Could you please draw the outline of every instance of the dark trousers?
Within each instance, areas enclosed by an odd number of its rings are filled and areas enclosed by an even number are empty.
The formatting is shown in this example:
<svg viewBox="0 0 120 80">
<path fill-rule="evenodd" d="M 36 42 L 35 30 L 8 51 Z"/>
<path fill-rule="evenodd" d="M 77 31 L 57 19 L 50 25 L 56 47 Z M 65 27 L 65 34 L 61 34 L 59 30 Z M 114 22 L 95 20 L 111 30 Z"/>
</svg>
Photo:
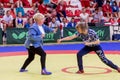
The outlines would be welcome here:
<svg viewBox="0 0 120 80">
<path fill-rule="evenodd" d="M 114 69 L 118 69 L 118 66 L 114 64 L 109 60 L 105 57 L 104 53 L 100 45 L 96 45 L 98 46 L 90 47 L 86 46 L 80 50 L 77 54 L 77 58 L 78 66 L 79 70 L 83 70 L 83 64 L 82 57 L 86 54 L 92 51 L 95 51 L 98 56 L 101 60 L 101 61 L 110 67 Z"/>
<path fill-rule="evenodd" d="M 57 17 L 60 22 L 61 22 L 61 18 L 60 20 L 61 15 L 57 12 Z M 65 16 L 62 17 L 66 18 L 66 12 L 64 11 L 60 12 Z"/>
<path fill-rule="evenodd" d="M 44 69 L 45 67 L 46 58 L 46 54 L 42 48 L 41 47 L 35 48 L 32 46 L 31 45 L 29 49 L 27 49 L 28 51 L 28 57 L 25 61 L 21 69 L 25 69 L 34 59 L 36 53 L 37 54 L 42 57 L 40 58 L 41 68 Z"/>
</svg>

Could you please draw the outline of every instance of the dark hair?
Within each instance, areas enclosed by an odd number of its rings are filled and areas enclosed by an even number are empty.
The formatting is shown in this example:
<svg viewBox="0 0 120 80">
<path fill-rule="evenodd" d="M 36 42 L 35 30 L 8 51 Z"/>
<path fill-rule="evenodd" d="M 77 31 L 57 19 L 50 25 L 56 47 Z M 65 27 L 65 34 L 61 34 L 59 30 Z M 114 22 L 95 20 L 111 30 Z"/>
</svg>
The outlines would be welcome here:
<svg viewBox="0 0 120 80">
<path fill-rule="evenodd" d="M 80 22 L 82 23 L 78 23 L 76 26 L 76 30 L 79 30 L 80 29 L 84 31 L 84 30 L 88 29 L 88 24 L 85 22 Z"/>
<path fill-rule="evenodd" d="M 116 5 L 114 6 L 117 6 L 117 2 L 116 1 L 112 2 Z"/>
<path fill-rule="evenodd" d="M 6 13 L 7 13 L 11 10 L 7 10 Z"/>
<path fill-rule="evenodd" d="M 39 3 L 42 4 L 43 4 L 44 0 L 39 0 Z"/>
<path fill-rule="evenodd" d="M 74 19 L 74 17 L 70 18 L 73 19 Z"/>
<path fill-rule="evenodd" d="M 110 1 L 105 2 L 109 4 L 110 4 Z"/>
</svg>

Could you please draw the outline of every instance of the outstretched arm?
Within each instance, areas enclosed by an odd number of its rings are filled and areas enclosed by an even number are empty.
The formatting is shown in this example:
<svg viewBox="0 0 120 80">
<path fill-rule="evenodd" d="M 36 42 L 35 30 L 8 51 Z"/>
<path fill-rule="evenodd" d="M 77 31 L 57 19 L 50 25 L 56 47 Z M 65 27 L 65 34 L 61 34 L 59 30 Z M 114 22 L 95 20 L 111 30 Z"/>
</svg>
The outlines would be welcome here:
<svg viewBox="0 0 120 80">
<path fill-rule="evenodd" d="M 76 36 L 78 35 L 73 35 L 71 36 L 70 36 L 60 39 L 57 40 L 58 43 L 61 43 L 63 41 L 71 40 L 78 37 Z"/>
</svg>

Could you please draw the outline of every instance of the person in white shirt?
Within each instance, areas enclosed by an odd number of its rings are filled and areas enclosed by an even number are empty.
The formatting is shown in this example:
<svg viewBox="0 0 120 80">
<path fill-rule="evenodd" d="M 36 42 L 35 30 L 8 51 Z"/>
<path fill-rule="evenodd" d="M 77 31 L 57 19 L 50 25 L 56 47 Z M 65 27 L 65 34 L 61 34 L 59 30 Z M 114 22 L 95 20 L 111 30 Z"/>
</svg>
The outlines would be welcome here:
<svg viewBox="0 0 120 80">
<path fill-rule="evenodd" d="M 60 25 L 61 37 L 62 39 L 64 35 L 63 36 L 63 31 L 64 29 L 62 28 L 67 27 L 68 24 L 67 19 L 68 18 L 63 18 L 61 24 Z"/>
<path fill-rule="evenodd" d="M 11 27 L 13 27 L 13 18 L 11 14 L 10 15 L 10 11 L 9 9 L 6 13 L 6 15 L 4 15 L 2 20 L 3 26 L 3 30 L 5 33 L 6 29 L 6 28 Z"/>
<path fill-rule="evenodd" d="M 59 21 L 56 20 L 56 17 L 53 17 L 51 22 L 49 23 L 49 27 L 52 29 L 58 29 L 59 25 L 60 25 Z"/>
<path fill-rule="evenodd" d="M 67 27 L 68 21 L 67 23 L 67 18 L 63 18 L 61 23 L 63 27 Z"/>
<path fill-rule="evenodd" d="M 83 7 L 82 12 L 80 15 L 80 21 L 88 23 L 89 19 L 89 15 L 90 14 L 86 13 L 86 8 L 84 8 Z"/>
</svg>

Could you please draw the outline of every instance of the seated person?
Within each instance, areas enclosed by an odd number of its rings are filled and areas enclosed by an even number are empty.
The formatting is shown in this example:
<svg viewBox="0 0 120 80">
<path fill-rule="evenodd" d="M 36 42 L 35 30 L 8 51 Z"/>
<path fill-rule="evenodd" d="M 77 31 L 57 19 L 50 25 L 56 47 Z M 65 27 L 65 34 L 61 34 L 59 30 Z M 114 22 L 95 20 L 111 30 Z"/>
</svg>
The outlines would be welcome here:
<svg viewBox="0 0 120 80">
<path fill-rule="evenodd" d="M 49 23 L 49 27 L 53 29 L 58 29 L 58 28 L 60 24 L 59 23 L 56 19 L 56 17 L 53 17 L 51 22 Z"/>
<path fill-rule="evenodd" d="M 23 4 L 24 7 L 30 7 L 30 4 L 28 0 L 21 0 Z"/>
<path fill-rule="evenodd" d="M 39 12 L 43 14 L 45 16 L 50 17 L 51 16 L 48 12 L 48 11 L 47 7 L 43 4 L 43 0 L 42 0 L 39 5 L 38 8 Z"/>
<path fill-rule="evenodd" d="M 89 15 L 86 11 L 86 8 L 84 8 L 83 7 L 82 12 L 80 15 L 80 20 L 81 22 L 85 22 L 88 23 L 89 21 Z"/>
<path fill-rule="evenodd" d="M 60 16 L 61 17 L 67 18 L 66 17 L 66 4 L 65 6 L 64 1 L 60 1 L 56 9 L 57 9 L 57 17 L 60 22 L 61 22 Z"/>
<path fill-rule="evenodd" d="M 114 2 L 112 6 L 111 6 L 113 14 L 114 14 L 114 16 L 118 18 L 119 16 L 119 7 L 115 1 Z"/>
<path fill-rule="evenodd" d="M 24 28 L 30 28 L 32 25 L 34 21 L 33 18 L 28 18 L 27 21 L 27 23 L 25 23 Z"/>
<path fill-rule="evenodd" d="M 2 19 L 3 27 L 3 31 L 6 32 L 6 28 L 13 28 L 13 18 L 11 14 L 10 15 L 10 10 L 8 10 L 5 15 L 4 15 Z"/>
<path fill-rule="evenodd" d="M 76 24 L 75 20 L 73 19 L 75 18 L 71 18 L 71 19 L 70 23 L 69 21 L 67 27 L 70 28 L 75 28 Z"/>
<path fill-rule="evenodd" d="M 19 1 L 16 1 L 15 5 L 16 3 L 16 14 L 18 14 L 18 12 L 22 12 L 22 16 L 25 16 L 25 14 L 22 1 L 21 0 L 17 0 Z"/>
<path fill-rule="evenodd" d="M 110 4 L 110 2 L 108 0 L 105 5 L 102 6 L 102 7 L 104 14 L 106 14 L 108 18 L 110 18 L 112 11 Z"/>
<path fill-rule="evenodd" d="M 56 9 L 56 8 L 58 4 L 58 0 L 50 0 L 50 3 L 48 4 L 51 8 Z"/>
<path fill-rule="evenodd" d="M 16 28 L 23 28 L 24 26 L 24 22 L 22 17 L 22 13 L 20 12 L 19 11 L 15 20 L 16 26 Z"/>
<path fill-rule="evenodd" d="M 62 28 L 67 27 L 68 23 L 67 18 L 64 18 L 63 16 L 62 22 L 60 24 L 61 38 L 65 37 L 63 35 L 63 31 L 64 29 Z"/>
</svg>

